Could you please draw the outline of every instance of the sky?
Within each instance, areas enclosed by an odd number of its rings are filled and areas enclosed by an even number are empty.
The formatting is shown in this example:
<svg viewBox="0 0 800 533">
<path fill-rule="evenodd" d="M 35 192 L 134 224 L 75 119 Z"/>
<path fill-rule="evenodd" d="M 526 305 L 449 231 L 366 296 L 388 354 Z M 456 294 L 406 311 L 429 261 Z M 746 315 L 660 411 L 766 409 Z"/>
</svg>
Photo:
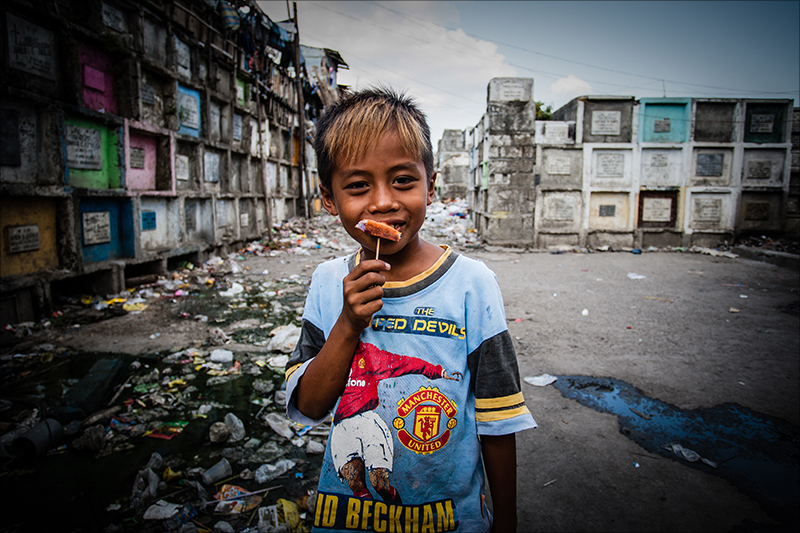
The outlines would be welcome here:
<svg viewBox="0 0 800 533">
<path fill-rule="evenodd" d="M 358 1 L 300 0 L 296 4 L 302 45 L 338 50 L 350 69 L 339 71 L 339 83 L 355 89 L 384 83 L 412 95 L 428 117 L 434 149 L 444 129 L 467 129 L 475 126 L 485 114 L 488 82 L 495 77 L 533 78 L 533 98 L 557 109 L 579 95 L 611 95 L 649 97 L 785 98 L 800 106 L 800 1 L 621 1 Z M 275 21 L 287 20 L 292 1 L 257 1 L 266 15 Z"/>
</svg>

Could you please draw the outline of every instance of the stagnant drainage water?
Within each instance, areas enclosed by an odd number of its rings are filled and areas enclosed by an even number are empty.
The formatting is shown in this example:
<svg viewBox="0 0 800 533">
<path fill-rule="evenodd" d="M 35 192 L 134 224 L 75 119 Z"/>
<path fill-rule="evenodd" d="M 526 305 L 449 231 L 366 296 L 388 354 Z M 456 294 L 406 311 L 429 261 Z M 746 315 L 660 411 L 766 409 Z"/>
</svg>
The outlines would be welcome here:
<svg viewBox="0 0 800 533">
<path fill-rule="evenodd" d="M 596 410 L 618 415 L 620 431 L 648 451 L 679 460 L 690 466 L 724 478 L 760 504 L 768 514 L 785 525 L 798 524 L 798 507 L 800 503 L 800 472 L 798 468 L 800 429 L 785 421 L 761 414 L 736 404 L 727 403 L 710 408 L 686 410 L 646 396 L 640 390 L 621 380 L 581 376 L 557 376 L 558 380 L 553 384 L 564 396 Z M 695 452 L 710 463 L 701 460 L 690 462 L 670 448 L 670 444 L 678 444 Z"/>
</svg>

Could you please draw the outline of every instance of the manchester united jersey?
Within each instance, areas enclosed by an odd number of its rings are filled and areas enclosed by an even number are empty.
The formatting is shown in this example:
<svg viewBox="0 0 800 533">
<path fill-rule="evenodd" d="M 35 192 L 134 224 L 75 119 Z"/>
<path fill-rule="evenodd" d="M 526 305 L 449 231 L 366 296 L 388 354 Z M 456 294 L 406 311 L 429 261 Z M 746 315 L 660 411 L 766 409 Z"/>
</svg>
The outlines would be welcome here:
<svg viewBox="0 0 800 533">
<path fill-rule="evenodd" d="M 405 282 L 388 282 L 384 285 L 382 309 L 372 317 L 371 325 L 362 332 L 345 389 L 334 410 L 334 421 L 322 465 L 314 522 L 316 531 L 392 531 L 396 532 L 489 531 L 492 520 L 483 502 L 484 480 L 479 435 L 504 435 L 536 427 L 521 393 L 517 360 L 507 328 L 502 297 L 494 275 L 483 263 L 458 255 L 446 247 L 442 256 L 429 270 Z M 297 410 L 293 393 L 308 364 L 320 350 L 341 312 L 343 279 L 359 260 L 359 253 L 321 264 L 313 275 L 306 302 L 300 340 L 287 365 L 287 415 L 297 422 L 313 425 L 322 421 L 309 419 Z M 349 466 L 360 462 L 364 475 L 360 491 L 355 490 Z M 370 483 L 374 472 L 389 476 L 390 492 Z"/>
</svg>

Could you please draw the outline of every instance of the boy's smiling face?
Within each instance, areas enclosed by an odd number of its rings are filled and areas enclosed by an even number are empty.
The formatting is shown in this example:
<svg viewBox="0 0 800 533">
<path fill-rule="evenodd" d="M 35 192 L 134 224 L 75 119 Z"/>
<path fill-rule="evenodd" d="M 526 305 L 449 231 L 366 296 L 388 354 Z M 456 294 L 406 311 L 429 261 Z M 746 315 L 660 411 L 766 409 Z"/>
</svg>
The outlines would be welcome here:
<svg viewBox="0 0 800 533">
<path fill-rule="evenodd" d="M 321 186 L 323 205 L 329 213 L 339 217 L 346 231 L 366 250 L 374 250 L 378 240 L 356 228 L 356 224 L 364 218 L 385 223 L 397 229 L 402 235 L 399 243 L 382 239 L 380 254 L 384 256 L 412 254 L 419 245 L 418 233 L 424 221 L 427 207 L 432 203 L 434 195 L 433 183 L 435 176 L 428 178 L 422 159 L 406 152 L 401 144 L 398 135 L 392 130 L 383 135 L 359 160 L 343 165 L 337 164 L 331 177 L 330 191 Z"/>
</svg>

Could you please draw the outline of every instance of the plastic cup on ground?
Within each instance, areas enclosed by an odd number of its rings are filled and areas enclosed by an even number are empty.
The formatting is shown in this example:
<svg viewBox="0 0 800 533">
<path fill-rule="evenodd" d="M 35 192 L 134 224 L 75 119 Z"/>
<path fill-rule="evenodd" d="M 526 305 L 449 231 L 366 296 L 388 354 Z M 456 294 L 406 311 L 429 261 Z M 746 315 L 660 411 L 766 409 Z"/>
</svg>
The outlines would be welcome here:
<svg viewBox="0 0 800 533">
<path fill-rule="evenodd" d="M 231 476 L 232 470 L 230 463 L 224 458 L 213 466 L 205 471 L 202 475 L 203 482 L 208 485 L 211 485 L 221 480 Z"/>
</svg>

